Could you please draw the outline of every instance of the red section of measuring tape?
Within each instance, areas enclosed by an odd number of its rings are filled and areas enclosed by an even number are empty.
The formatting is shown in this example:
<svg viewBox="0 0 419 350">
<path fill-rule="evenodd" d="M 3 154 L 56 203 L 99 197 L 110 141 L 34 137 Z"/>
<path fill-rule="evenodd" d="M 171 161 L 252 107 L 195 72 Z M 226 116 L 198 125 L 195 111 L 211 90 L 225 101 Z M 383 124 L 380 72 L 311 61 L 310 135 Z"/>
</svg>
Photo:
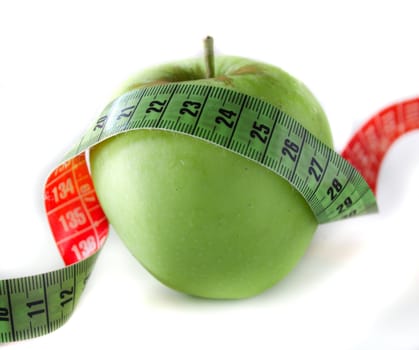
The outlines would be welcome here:
<svg viewBox="0 0 419 350">
<path fill-rule="evenodd" d="M 386 153 L 392 144 L 401 136 L 406 133 L 419 128 L 419 98 L 416 98 L 392 105 L 381 111 L 372 117 L 351 139 L 343 151 L 342 156 L 352 164 L 362 175 L 375 194 L 376 191 L 377 181 L 380 167 Z"/>
<path fill-rule="evenodd" d="M 106 217 L 99 203 L 87 165 L 84 152 L 83 153 L 64 163 L 55 169 L 48 178 L 45 188 L 45 207 L 52 232 L 60 253 L 64 261 L 68 265 L 83 260 L 94 253 L 101 247 L 107 236 L 109 225 Z"/>
</svg>

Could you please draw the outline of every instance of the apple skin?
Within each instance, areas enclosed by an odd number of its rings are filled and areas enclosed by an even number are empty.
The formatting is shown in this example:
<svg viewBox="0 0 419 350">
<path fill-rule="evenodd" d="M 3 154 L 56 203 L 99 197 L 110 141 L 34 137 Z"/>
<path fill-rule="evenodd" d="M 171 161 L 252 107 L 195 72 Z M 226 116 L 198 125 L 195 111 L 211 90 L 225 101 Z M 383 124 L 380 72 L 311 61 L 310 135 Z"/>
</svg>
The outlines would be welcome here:
<svg viewBox="0 0 419 350">
<path fill-rule="evenodd" d="M 237 299 L 257 295 L 274 285 L 291 271 L 304 254 L 311 241 L 318 224 L 306 201 L 289 183 L 271 171 L 239 155 L 207 142 L 173 132 L 153 130 L 138 130 L 124 133 L 103 142 L 91 149 L 90 157 L 92 178 L 101 204 L 112 226 L 131 252 L 149 272 L 164 284 L 176 290 L 195 296 L 219 299 Z M 332 139 L 327 119 L 319 103 L 305 85 L 282 70 L 271 65 L 240 57 L 220 56 L 215 58 L 215 78 L 206 79 L 204 61 L 198 58 L 165 64 L 141 72 L 131 78 L 117 91 L 116 96 L 139 87 L 176 81 L 227 87 L 270 102 L 298 120 L 310 131 L 328 145 L 332 147 Z"/>
</svg>

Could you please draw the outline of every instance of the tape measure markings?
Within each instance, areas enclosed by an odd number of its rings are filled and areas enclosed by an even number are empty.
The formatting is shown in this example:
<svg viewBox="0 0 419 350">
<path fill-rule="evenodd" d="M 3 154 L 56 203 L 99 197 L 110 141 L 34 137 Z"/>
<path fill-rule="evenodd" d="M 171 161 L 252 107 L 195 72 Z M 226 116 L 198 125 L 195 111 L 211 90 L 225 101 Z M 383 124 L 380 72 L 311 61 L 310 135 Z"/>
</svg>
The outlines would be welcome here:
<svg viewBox="0 0 419 350">
<path fill-rule="evenodd" d="M 388 150 L 399 137 L 411 131 L 419 129 L 419 98 L 414 98 L 394 104 L 382 110 L 369 119 L 350 140 L 345 148 L 342 152 L 342 156 L 346 159 L 359 171 L 374 193 L 376 192 L 377 180 L 380 167 L 385 155 Z"/>
<path fill-rule="evenodd" d="M 92 270 L 97 257 L 97 253 L 82 261 L 56 271 L 21 278 L 9 279 L 0 281 L 0 342 L 9 342 L 31 338 L 48 333 L 56 329 L 68 320 L 75 308 Z"/>
<path fill-rule="evenodd" d="M 352 183 L 355 173 L 352 168 L 350 169 L 346 169 L 346 164 L 342 164 L 343 168 L 338 170 L 348 170 L 348 175 L 345 171 L 345 183 L 343 184 L 338 180 L 334 183 L 332 187 L 329 187 L 329 189 L 333 189 L 334 187 L 334 190 L 329 191 L 329 190 L 326 192 L 330 193 L 331 198 L 337 195 L 333 193 L 335 192 L 333 191 L 339 192 L 343 191 Z M 330 203 L 326 205 L 321 208 L 318 213 L 321 214 L 327 211 L 334 203 L 332 202 L 328 202 Z M 356 190 L 357 186 L 354 186 L 354 189 L 350 194 L 348 198 L 360 192 Z M 363 196 L 361 194 L 357 200 L 361 200 Z M 336 180 L 339 175 L 339 172 L 337 172 L 335 178 Z"/>
<path fill-rule="evenodd" d="M 190 134 L 198 138 L 204 128 L 212 132 L 209 142 L 216 143 L 266 166 L 279 158 L 279 167 L 270 168 L 297 187 L 313 168 L 300 162 L 303 152 L 308 159 L 308 148 L 317 151 L 319 141 L 311 135 L 309 144 L 305 142 L 308 132 L 296 121 L 266 102 L 236 92 L 229 89 L 215 88 L 203 85 L 198 88 L 189 84 L 170 84 L 163 86 L 143 89 L 141 93 L 137 91 L 118 99 L 107 108 L 73 154 L 93 145 L 93 141 L 98 142 L 119 132 L 127 131 L 134 128 L 148 128 L 161 129 Z M 296 187 L 307 198 L 313 198 L 322 187 L 329 172 L 330 159 L 326 162 L 327 167 L 320 166 L 324 176 L 314 184 L 307 181 L 303 189 Z M 327 215 L 318 216 L 319 223 L 343 217 L 326 210 Z M 326 158 L 334 157 L 332 161 L 342 163 L 340 157 L 328 148 L 324 147 Z M 335 202 L 345 191 L 338 190 L 331 198 L 331 202 Z M 364 202 L 374 202 L 374 197 L 362 201 L 358 212 L 362 211 Z M 218 92 L 224 90 L 224 94 L 213 93 L 214 89 Z M 247 118 L 240 118 L 244 112 Z M 176 129 L 169 121 L 175 122 Z M 128 121 L 119 122 L 127 117 Z M 238 100 L 241 104 L 232 104 Z M 228 103 L 229 109 L 223 108 Z M 334 176 L 330 181 L 337 181 Z M 322 208 L 326 206 L 320 201 Z M 203 114 L 207 118 L 200 118 Z M 223 97 L 217 100 L 217 96 Z"/>
<path fill-rule="evenodd" d="M 71 264 L 82 260 L 93 253 L 98 250 L 106 238 L 108 231 L 108 223 L 101 207 L 94 189 L 93 181 L 90 176 L 84 154 L 79 154 L 65 163 L 50 175 L 46 183 L 45 190 L 45 208 L 52 232 L 58 248 L 66 264 Z"/>
<path fill-rule="evenodd" d="M 92 229 L 94 234 L 95 242 L 95 246 L 92 245 L 91 250 L 96 252 L 97 247 L 100 243 L 100 238 L 99 233 L 97 229 L 97 223 L 94 219 L 93 214 L 97 208 L 101 210 L 101 207 L 96 199 L 92 197 L 93 206 L 89 208 L 87 204 L 91 201 L 86 197 L 86 193 L 82 194 L 80 190 L 80 182 L 83 180 L 90 180 L 90 177 L 85 176 L 77 177 L 77 174 L 75 172 L 76 168 L 72 167 L 72 175 L 75 180 L 76 191 L 79 195 L 80 203 L 83 209 L 86 216 L 87 216 L 87 221 L 91 224 L 84 230 Z M 88 185 L 88 192 L 91 194 L 95 193 L 93 186 L 93 183 L 89 183 L 83 182 L 82 186 Z M 85 255 L 90 255 L 90 251 L 89 253 Z M 79 233 L 82 234 L 82 232 Z M 80 260 L 80 258 L 77 259 Z"/>
<path fill-rule="evenodd" d="M 308 201 L 313 203 L 313 208 L 318 211 L 321 203 L 317 196 L 315 196 L 318 191 L 320 185 L 323 181 L 326 172 L 323 170 L 328 168 L 330 159 L 327 155 L 326 149 L 324 144 L 321 144 L 314 148 L 313 156 L 310 161 L 310 165 L 308 167 L 309 170 L 306 179 L 304 189 L 305 194 Z M 311 194 L 307 182 L 308 184 L 309 179 L 312 174 L 317 182 L 313 189 Z M 308 144 L 313 145 L 314 139 L 310 133 L 308 136 Z M 323 160 L 318 160 L 320 156 Z"/>
</svg>

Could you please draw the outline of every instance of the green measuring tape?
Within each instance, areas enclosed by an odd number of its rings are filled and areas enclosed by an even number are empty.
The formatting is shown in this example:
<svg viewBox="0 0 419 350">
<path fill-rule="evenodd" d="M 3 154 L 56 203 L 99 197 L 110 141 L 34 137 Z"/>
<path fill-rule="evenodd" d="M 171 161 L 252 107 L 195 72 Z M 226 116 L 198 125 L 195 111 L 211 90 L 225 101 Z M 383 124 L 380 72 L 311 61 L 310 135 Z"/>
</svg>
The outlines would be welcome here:
<svg viewBox="0 0 419 350">
<path fill-rule="evenodd" d="M 187 134 L 211 142 L 259 163 L 284 178 L 298 190 L 307 201 L 320 224 L 376 210 L 376 200 L 370 188 L 360 173 L 346 160 L 319 140 L 293 118 L 272 105 L 259 99 L 225 88 L 188 84 L 177 84 L 173 83 L 129 92 L 109 105 L 100 117 L 84 136 L 78 146 L 69 152 L 69 157 L 73 156 L 101 141 L 119 133 L 135 129 L 160 129 Z"/>
<path fill-rule="evenodd" d="M 298 190 L 310 206 L 319 223 L 324 223 L 377 210 L 374 194 L 361 174 L 345 159 L 321 142 L 291 117 L 272 105 L 259 99 L 225 88 L 183 83 L 174 83 L 144 88 L 128 92 L 110 103 L 64 160 L 50 175 L 45 185 L 45 207 L 52 231 L 61 255 L 68 266 L 60 270 L 34 276 L 0 281 L 0 342 L 8 342 L 30 338 L 48 333 L 61 325 L 68 319 L 75 307 L 108 232 L 108 223 L 98 202 L 88 170 L 85 154 L 90 147 L 114 135 L 136 129 L 161 129 L 190 135 L 218 145 L 259 163 L 285 179 Z"/>
<path fill-rule="evenodd" d="M 82 293 L 98 255 L 99 252 L 80 262 L 59 270 L 43 274 L 0 281 L 0 343 L 27 339 L 47 334 L 63 325 L 72 314 Z"/>
</svg>

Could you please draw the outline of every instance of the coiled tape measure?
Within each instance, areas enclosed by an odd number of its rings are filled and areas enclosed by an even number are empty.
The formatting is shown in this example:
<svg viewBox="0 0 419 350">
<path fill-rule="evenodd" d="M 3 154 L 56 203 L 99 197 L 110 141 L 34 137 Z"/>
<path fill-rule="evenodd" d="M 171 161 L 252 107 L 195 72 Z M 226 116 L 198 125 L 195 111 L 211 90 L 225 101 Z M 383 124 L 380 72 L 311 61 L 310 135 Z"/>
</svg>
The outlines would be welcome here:
<svg viewBox="0 0 419 350">
<path fill-rule="evenodd" d="M 86 158 L 88 149 L 107 138 L 134 129 L 162 129 L 186 134 L 209 141 L 257 162 L 278 174 L 291 183 L 308 202 L 319 223 L 324 223 L 376 211 L 377 207 L 374 194 L 380 164 L 391 144 L 402 135 L 419 127 L 419 98 L 409 100 L 390 106 L 374 116 L 353 136 L 341 156 L 321 142 L 291 117 L 272 105 L 256 98 L 224 88 L 185 83 L 173 83 L 165 85 L 143 88 L 126 93 L 109 104 L 59 166 L 52 171 L 45 184 L 45 209 L 55 241 L 66 266 L 59 270 L 37 275 L 0 281 L 0 343 L 22 340 L 46 334 L 61 326 L 70 316 L 75 308 L 108 233 L 108 222 L 95 193 Z"/>
</svg>

